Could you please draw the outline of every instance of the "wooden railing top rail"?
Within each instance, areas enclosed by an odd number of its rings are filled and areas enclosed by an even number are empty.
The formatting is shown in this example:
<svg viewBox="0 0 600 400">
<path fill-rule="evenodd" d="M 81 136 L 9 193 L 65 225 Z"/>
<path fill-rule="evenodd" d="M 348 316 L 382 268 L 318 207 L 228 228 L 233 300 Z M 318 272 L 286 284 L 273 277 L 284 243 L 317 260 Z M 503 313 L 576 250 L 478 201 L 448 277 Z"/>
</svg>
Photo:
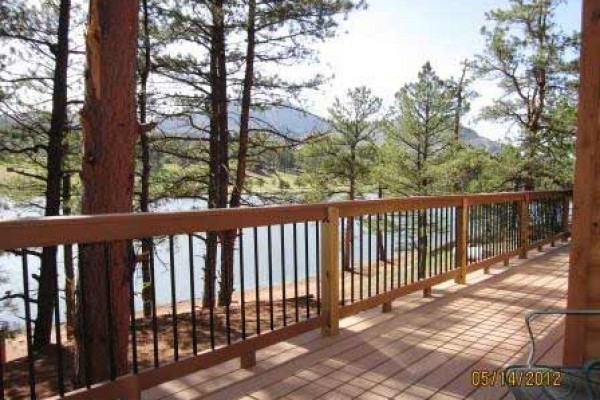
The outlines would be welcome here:
<svg viewBox="0 0 600 400">
<path fill-rule="evenodd" d="M 568 195 L 572 191 L 545 191 L 543 192 L 512 192 L 481 194 L 412 197 L 370 200 L 342 201 L 300 205 L 265 206 L 248 208 L 171 212 L 85 215 L 76 216 L 28 218 L 0 221 L 0 246 L 1 250 L 75 243 L 90 243 L 197 232 L 220 231 L 251 227 L 309 221 L 323 220 L 327 219 L 327 209 L 333 207 L 338 209 L 340 217 L 350 217 L 362 215 L 440 207 L 461 207 L 465 201 L 467 205 L 524 200 L 525 198 L 534 199 Z"/>
</svg>

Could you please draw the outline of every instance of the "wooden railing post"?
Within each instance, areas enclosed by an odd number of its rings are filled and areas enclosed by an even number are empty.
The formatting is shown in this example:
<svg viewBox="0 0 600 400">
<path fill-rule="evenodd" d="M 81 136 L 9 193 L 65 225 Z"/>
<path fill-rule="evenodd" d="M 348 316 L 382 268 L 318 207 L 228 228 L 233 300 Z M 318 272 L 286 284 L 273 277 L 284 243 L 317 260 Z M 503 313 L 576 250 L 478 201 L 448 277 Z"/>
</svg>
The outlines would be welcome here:
<svg viewBox="0 0 600 400">
<path fill-rule="evenodd" d="M 456 253 L 455 253 L 457 269 L 457 274 L 454 281 L 458 284 L 466 284 L 467 268 L 467 255 L 468 239 L 467 235 L 468 231 L 468 222 L 469 216 L 468 203 L 466 197 L 463 197 L 462 206 L 457 208 L 455 224 L 456 248 Z"/>
<path fill-rule="evenodd" d="M 322 286 L 322 315 L 323 319 L 322 332 L 322 336 L 336 336 L 339 332 L 339 253 L 340 249 L 339 238 L 339 209 L 330 206 L 327 210 L 327 219 L 323 222 L 322 227 L 321 245 L 322 249 L 321 253 L 322 257 L 321 263 L 322 267 L 322 274 L 321 278 Z"/>
<path fill-rule="evenodd" d="M 529 222 L 530 215 L 529 210 L 529 194 L 524 194 L 523 198 L 520 200 L 519 205 L 520 210 L 519 211 L 520 236 L 519 247 L 519 259 L 526 259 L 529 246 L 530 220 Z"/>
</svg>

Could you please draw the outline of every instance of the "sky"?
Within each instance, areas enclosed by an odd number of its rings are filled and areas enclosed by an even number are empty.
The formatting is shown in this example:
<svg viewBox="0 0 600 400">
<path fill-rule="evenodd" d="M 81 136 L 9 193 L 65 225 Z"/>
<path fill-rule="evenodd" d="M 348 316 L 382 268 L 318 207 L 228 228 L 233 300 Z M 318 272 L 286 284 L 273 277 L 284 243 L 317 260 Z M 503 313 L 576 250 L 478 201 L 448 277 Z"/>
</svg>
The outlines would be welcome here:
<svg viewBox="0 0 600 400">
<path fill-rule="evenodd" d="M 348 88 L 364 85 L 371 88 L 375 94 L 383 99 L 386 106 L 390 106 L 395 92 L 404 84 L 416 79 L 418 71 L 428 59 L 436 71 L 443 78 L 459 75 L 461 61 L 481 52 L 485 44 L 479 29 L 485 24 L 485 12 L 492 9 L 505 7 L 509 0 L 368 0 L 369 6 L 367 10 L 352 13 L 347 20 L 341 22 L 338 36 L 318 45 L 321 72 L 334 75 L 332 79 L 318 91 L 307 96 L 308 107 L 320 115 L 327 115 L 327 109 L 336 96 L 343 96 Z M 512 134 L 509 126 L 478 120 L 479 111 L 501 93 L 492 81 L 477 82 L 474 88 L 481 96 L 472 104 L 472 110 L 464 120 L 465 125 L 474 128 L 482 135 L 495 140 L 506 140 Z M 557 11 L 557 22 L 567 33 L 580 29 L 581 11 L 581 0 L 569 0 Z"/>
</svg>

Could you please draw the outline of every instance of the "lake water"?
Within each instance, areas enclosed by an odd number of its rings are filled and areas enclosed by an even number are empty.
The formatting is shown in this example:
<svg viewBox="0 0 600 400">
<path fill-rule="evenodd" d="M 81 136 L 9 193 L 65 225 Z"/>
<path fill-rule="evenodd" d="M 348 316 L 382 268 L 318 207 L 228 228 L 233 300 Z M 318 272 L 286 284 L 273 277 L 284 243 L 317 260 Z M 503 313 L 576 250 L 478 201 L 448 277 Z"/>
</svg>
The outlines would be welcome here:
<svg viewBox="0 0 600 400">
<path fill-rule="evenodd" d="M 317 224 L 312 222 L 280 226 L 252 228 L 244 229 L 242 238 L 243 256 L 240 258 L 240 240 L 236 240 L 234 285 L 236 291 L 241 289 L 240 263 L 244 264 L 244 290 L 253 290 L 257 285 L 262 288 L 268 286 L 270 280 L 274 286 L 281 284 L 284 279 L 288 283 L 314 277 L 317 271 L 318 247 Z M 170 265 L 169 242 L 167 237 L 155 238 L 154 264 L 156 281 L 156 295 L 157 305 L 169 305 L 172 299 L 171 282 L 172 274 L 175 281 L 175 297 L 177 301 L 190 301 L 192 281 L 195 287 L 195 298 L 202 297 L 205 246 L 202 235 L 193 238 L 191 252 L 188 235 L 178 235 L 173 238 L 174 265 Z M 0 285 L 0 293 L 23 293 L 23 276 L 21 258 L 11 254 L 4 254 L 0 259 L 0 274 L 3 281 Z M 417 241 L 415 235 L 405 233 L 405 229 L 400 229 L 402 236 L 398 237 L 399 226 L 404 227 L 407 221 L 396 218 L 394 222 L 395 228 L 395 242 L 393 246 L 387 245 L 388 255 L 411 246 Z M 0 320 L 15 325 L 20 325 L 24 314 L 23 301 L 19 300 L 2 306 L 0 310 Z M 197 200 L 185 199 L 166 201 L 155 209 L 162 211 L 173 211 L 203 209 L 204 203 Z M 372 229 L 369 236 L 367 219 L 363 221 L 363 239 L 362 252 L 364 262 L 368 259 L 370 245 L 371 259 L 375 259 L 376 240 L 375 217 L 373 217 Z M 446 241 L 453 241 L 453 219 L 450 214 L 446 223 L 440 222 L 439 234 L 432 240 L 439 246 L 443 246 Z M 1 211 L 4 217 L 12 218 L 39 215 L 40 209 L 28 207 L 12 207 Z M 140 311 L 142 307 L 140 292 L 142 287 L 141 271 L 138 265 L 134 278 L 136 295 L 135 308 Z M 359 221 L 355 219 L 354 238 L 354 257 L 357 264 L 361 253 L 359 237 L 361 233 Z M 60 290 L 64 289 L 64 275 L 63 248 L 60 246 L 58 255 L 59 281 Z M 28 256 L 29 274 L 39 274 L 39 258 L 34 256 Z M 29 279 L 32 298 L 36 296 L 37 285 L 34 279 Z M 64 300 L 60 300 L 61 313 L 65 309 Z M 438 215 L 437 221 L 445 220 L 444 215 Z M 194 268 L 194 274 L 190 276 L 191 264 Z M 32 315 L 35 315 L 35 305 L 32 305 Z M 391 228 L 391 219 L 388 219 L 388 229 Z M 77 257 L 77 249 L 74 245 L 74 256 Z M 379 226 L 383 228 L 383 220 Z"/>
</svg>

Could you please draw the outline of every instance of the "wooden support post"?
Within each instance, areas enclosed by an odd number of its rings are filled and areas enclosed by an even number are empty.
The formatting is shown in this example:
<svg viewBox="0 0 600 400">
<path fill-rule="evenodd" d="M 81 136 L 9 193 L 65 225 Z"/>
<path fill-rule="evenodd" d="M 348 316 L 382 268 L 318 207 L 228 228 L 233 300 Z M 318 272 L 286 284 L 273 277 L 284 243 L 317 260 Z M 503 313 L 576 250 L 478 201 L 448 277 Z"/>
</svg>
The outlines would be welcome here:
<svg viewBox="0 0 600 400">
<path fill-rule="evenodd" d="M 382 304 L 382 312 L 384 313 L 388 313 L 392 312 L 392 302 L 390 301 L 391 302 L 386 302 Z"/>
<path fill-rule="evenodd" d="M 455 225 L 456 233 L 455 231 L 456 239 L 456 249 L 455 253 L 457 269 L 457 274 L 455 279 L 455 283 L 460 284 L 466 284 L 467 266 L 468 228 L 469 211 L 467 199 L 463 197 L 462 207 L 457 208 Z"/>
<path fill-rule="evenodd" d="M 423 289 L 423 296 L 424 298 L 428 298 L 432 297 L 432 288 L 430 287 Z"/>
<path fill-rule="evenodd" d="M 504 260 L 503 264 L 506 268 L 507 267 L 510 265 L 510 259 L 508 258 Z"/>
<path fill-rule="evenodd" d="M 582 45 L 580 67 L 579 99 L 574 192 L 574 209 L 568 286 L 567 309 L 600 309 L 600 206 L 600 180 L 598 174 L 600 168 L 600 73 L 600 0 L 583 0 Z M 565 327 L 564 352 L 564 364 L 580 367 L 584 360 L 600 359 L 600 328 L 597 317 L 583 318 L 575 316 L 567 316 Z"/>
<path fill-rule="evenodd" d="M 248 351 L 247 353 L 243 354 L 240 358 L 240 368 L 244 369 L 248 369 L 253 367 L 256 366 L 256 351 Z"/>
<path fill-rule="evenodd" d="M 339 300 L 340 296 L 339 289 L 339 252 L 340 248 L 339 239 L 339 210 L 334 207 L 327 208 L 327 218 L 322 225 L 321 250 L 322 261 L 321 259 L 322 271 L 322 314 L 323 318 L 322 333 L 323 336 L 336 336 L 339 332 Z"/>
<path fill-rule="evenodd" d="M 520 229 L 519 246 L 519 259 L 526 259 L 529 246 L 529 229 L 530 231 L 529 223 L 529 195 L 525 194 L 519 203 L 519 225 Z"/>
</svg>

